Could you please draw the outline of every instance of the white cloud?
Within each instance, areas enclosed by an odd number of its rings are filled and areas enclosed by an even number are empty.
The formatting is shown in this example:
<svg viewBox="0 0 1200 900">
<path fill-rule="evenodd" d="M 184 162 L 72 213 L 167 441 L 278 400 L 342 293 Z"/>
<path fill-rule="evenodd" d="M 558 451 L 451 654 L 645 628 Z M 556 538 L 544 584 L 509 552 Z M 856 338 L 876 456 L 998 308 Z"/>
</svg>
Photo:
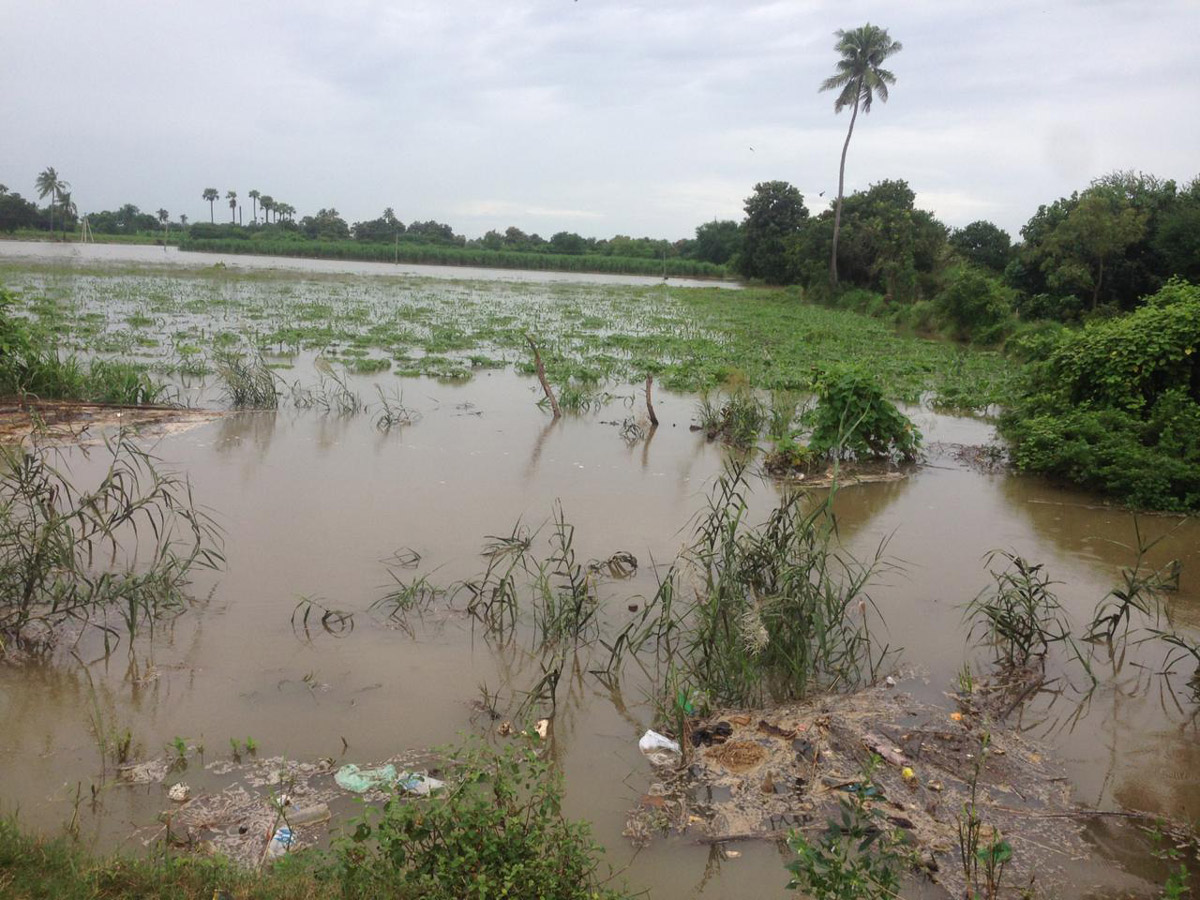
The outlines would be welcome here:
<svg viewBox="0 0 1200 900">
<path fill-rule="evenodd" d="M 833 0 L 514 0 L 384 0 L 170 3 L 0 0 L 6 42 L 0 61 L 0 181 L 29 195 L 37 171 L 54 164 L 72 183 L 82 209 L 112 208 L 125 202 L 203 217 L 202 188 L 262 189 L 306 212 L 332 204 L 354 221 L 392 205 L 402 217 L 448 221 L 467 234 L 512 224 L 531 230 L 683 237 L 712 217 L 741 217 L 741 203 L 759 180 L 783 179 L 798 185 L 815 211 L 836 191 L 837 163 L 849 116 L 833 116 L 831 95 L 816 90 L 835 63 L 832 32 L 868 20 L 885 26 L 905 47 L 889 64 L 899 78 L 889 103 L 858 119 L 847 166 L 847 188 L 901 177 L 951 226 L 985 215 L 1014 233 L 1038 207 L 1114 168 L 1137 168 L 1182 180 L 1196 176 L 1200 118 L 1190 114 L 1200 61 L 1183 36 L 1198 32 L 1200 6 L 1189 0 L 1094 2 L 863 2 L 849 9 Z"/>
</svg>

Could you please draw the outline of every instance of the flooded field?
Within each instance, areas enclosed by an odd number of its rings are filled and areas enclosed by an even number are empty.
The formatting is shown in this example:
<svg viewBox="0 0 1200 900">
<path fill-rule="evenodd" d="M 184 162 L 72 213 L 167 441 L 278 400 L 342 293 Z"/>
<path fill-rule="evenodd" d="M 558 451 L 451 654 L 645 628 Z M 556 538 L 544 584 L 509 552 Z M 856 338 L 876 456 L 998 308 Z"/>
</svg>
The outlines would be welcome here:
<svg viewBox="0 0 1200 900">
<path fill-rule="evenodd" d="M 655 898 L 784 896 L 786 852 L 769 842 L 742 841 L 728 858 L 696 832 L 656 837 L 636 850 L 623 834 L 628 816 L 660 776 L 638 749 L 638 737 L 657 724 L 654 665 L 624 665 L 617 679 L 596 676 L 609 654 L 597 640 L 566 654 L 552 705 L 542 696 L 546 661 L 526 620 L 510 640 L 498 640 L 465 612 L 464 593 L 435 593 L 483 572 L 485 543 L 525 526 L 540 559 L 551 553 L 557 511 L 574 528 L 572 549 L 581 564 L 625 551 L 637 558 L 636 572 L 598 576 L 599 636 L 611 640 L 655 594 L 668 566 L 688 543 L 730 453 L 693 430 L 699 395 L 679 388 L 714 379 L 739 351 L 714 315 L 698 313 L 684 294 L 621 280 L 576 284 L 554 278 L 528 283 L 371 276 L 366 273 L 244 271 L 235 278 L 192 267 L 138 269 L 128 255 L 108 268 L 5 258 L 0 282 L 18 292 L 23 313 L 82 354 L 140 359 L 190 406 L 228 409 L 215 352 L 261 345 L 282 389 L 277 411 L 234 411 L 153 441 L 163 466 L 188 475 L 196 498 L 223 528 L 225 568 L 196 576 L 194 607 L 108 657 L 93 634 L 49 662 L 0 665 L 0 808 L 47 832 L 75 818 L 85 841 L 137 850 L 162 832 L 155 816 L 168 805 L 163 784 L 123 785 L 102 759 L 104 741 L 128 733 L 131 759 L 185 758 L 167 782 L 185 780 L 194 792 L 220 791 L 233 777 L 219 765 L 253 743 L 257 756 L 366 765 L 487 734 L 525 705 L 534 715 L 553 714 L 546 746 L 565 773 L 569 814 L 588 819 L 623 877 Z M 885 668 L 915 700 L 952 713 L 964 665 L 982 679 L 991 655 L 970 642 L 963 606 L 993 584 L 985 556 L 997 548 L 1044 565 L 1066 616 L 1080 629 L 1135 559 L 1139 529 L 1155 567 L 1179 558 L 1182 576 L 1166 602 L 1174 627 L 1194 637 L 1200 628 L 1200 522 L 1162 516 L 1135 517 L 1090 498 L 988 467 L 964 448 L 995 443 L 986 420 L 941 414 L 918 402 L 906 408 L 926 438 L 925 462 L 895 480 L 840 487 L 834 502 L 842 545 L 863 559 L 881 547 L 893 564 L 868 589 L 887 628 L 880 639 L 894 651 Z M 1130 639 L 1113 661 L 1096 649 L 1093 685 L 1063 653 L 1048 662 L 1053 689 L 1031 693 L 1007 721 L 1063 764 L 1076 803 L 1098 811 L 1128 808 L 1191 821 L 1200 811 L 1199 750 L 1186 661 L 1162 675 L 1169 646 Z M 1106 886 L 1149 891 L 1137 876 L 1161 877 L 1132 830 L 1098 818 L 1086 825 L 1090 859 L 1055 863 L 1038 879 L 1062 896 L 1090 896 Z M 998 364 L 899 342 L 879 345 L 881 374 L 914 402 L 963 376 L 1001 386 L 1010 375 Z M 553 382 L 578 387 L 575 408 L 556 423 L 544 409 L 523 336 L 529 331 L 544 344 Z M 748 517 L 759 522 L 780 500 L 781 488 L 750 463 Z M 81 484 L 102 472 L 104 447 L 66 447 L 62 459 Z M 649 371 L 671 388 L 655 393 L 658 428 L 647 428 L 639 380 Z M 421 580 L 436 592 L 405 611 L 395 593 Z M 379 428 L 388 397 L 408 414 L 408 424 Z M 349 794 L 333 799 L 334 815 L 356 811 Z"/>
</svg>

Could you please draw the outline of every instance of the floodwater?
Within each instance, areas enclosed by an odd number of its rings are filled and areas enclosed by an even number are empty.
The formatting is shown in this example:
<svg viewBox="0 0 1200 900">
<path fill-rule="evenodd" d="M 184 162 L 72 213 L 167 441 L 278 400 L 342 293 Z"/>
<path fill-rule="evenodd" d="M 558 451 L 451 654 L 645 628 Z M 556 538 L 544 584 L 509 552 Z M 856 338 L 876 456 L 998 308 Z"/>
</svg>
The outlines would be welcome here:
<svg viewBox="0 0 1200 900">
<path fill-rule="evenodd" d="M 641 411 L 633 388 L 623 388 L 606 408 L 553 423 L 539 406 L 537 380 L 496 369 L 458 385 L 420 377 L 402 380 L 404 404 L 421 415 L 411 426 L 380 432 L 368 413 L 343 417 L 310 410 L 236 413 L 162 440 L 153 448 L 165 466 L 189 474 L 196 495 L 224 527 L 227 569 L 196 578 L 197 607 L 106 661 L 88 639 L 53 665 L 0 666 L 0 810 L 18 809 L 25 825 L 53 831 L 71 818 L 77 789 L 82 793 L 80 832 L 97 846 L 135 848 L 166 802 L 161 786 L 127 787 L 103 778 L 93 723 L 112 733 L 129 729 L 140 757 L 160 756 L 176 737 L 204 749 L 204 762 L 228 756 L 230 739 L 254 738 L 262 755 L 368 763 L 495 729 L 474 707 L 484 685 L 509 705 L 541 675 L 528 643 L 497 649 L 459 612 L 440 603 L 401 628 L 370 608 L 394 584 L 387 561 L 406 547 L 422 555 L 418 569 L 390 569 L 403 580 L 424 574 L 440 586 L 482 572 L 485 537 L 509 534 L 518 521 L 543 531 L 535 549 L 543 555 L 556 502 L 575 529 L 575 549 L 580 561 L 629 550 L 642 562 L 635 578 L 605 587 L 605 618 L 620 628 L 630 595 L 654 593 L 654 566 L 674 559 L 724 462 L 723 449 L 690 430 L 696 398 L 662 392 L 654 399 L 661 425 L 649 438 L 629 446 L 614 423 Z M 843 542 L 864 557 L 886 540 L 888 557 L 898 563 L 871 591 L 885 619 L 903 689 L 952 709 L 945 697 L 965 661 L 986 670 L 986 655 L 968 649 L 961 606 L 990 584 L 984 555 L 1005 548 L 1046 566 L 1065 610 L 1081 624 L 1133 560 L 1135 517 L 1088 496 L 959 462 L 951 445 L 989 443 L 988 423 L 911 410 L 930 447 L 928 462 L 905 480 L 843 488 L 835 499 Z M 620 834 L 627 814 L 656 777 L 636 742 L 654 718 L 645 683 L 632 676 L 614 693 L 588 674 L 586 661 L 560 685 L 551 750 L 565 771 L 569 815 L 587 818 L 630 884 L 660 898 L 785 896 L 783 858 L 774 845 L 744 843 L 741 856 L 710 867 L 710 848 L 683 838 L 659 839 L 637 854 Z M 1189 819 L 1200 813 L 1195 707 L 1170 693 L 1160 672 L 1165 654 L 1157 643 L 1131 645 L 1120 669 L 1100 667 L 1101 684 L 1090 696 L 1069 689 L 1036 699 L 1020 715 L 1020 726 L 1064 759 L 1078 802 L 1102 809 L 1129 807 Z M 1194 638 L 1200 622 L 1200 521 L 1143 515 L 1142 535 L 1164 538 L 1149 554 L 1156 563 L 1182 559 L 1181 588 L 1168 599 L 1175 626 Z M 344 636 L 296 635 L 291 616 L 302 597 L 354 614 L 355 629 Z M 1111 869 L 1083 866 L 1073 877 L 1078 896 L 1088 895 L 1112 878 Z M 67 450 L 72 469 L 84 483 L 99 470 L 101 451 Z M 195 755 L 182 778 L 199 790 L 222 786 Z M 755 479 L 751 505 L 759 521 L 778 495 L 774 485 Z M 367 398 L 377 377 L 349 381 Z M 1097 831 L 1097 855 L 1116 855 Z"/>
<path fill-rule="evenodd" d="M 675 286 L 740 288 L 737 282 L 689 278 L 607 274 L 601 273 L 519 270 L 456 266 L 317 259 L 241 254 L 182 252 L 178 247 L 125 244 L 90 244 L 0 240 L 0 260 L 25 260 L 42 263 L 51 262 L 65 265 L 128 264 L 174 267 L 195 267 L 220 265 L 239 270 L 300 272 L 315 274 L 335 274 L 411 276 L 459 280 L 463 279 L 537 283 L 579 283 L 621 285 L 656 285 L 665 281 Z"/>
</svg>

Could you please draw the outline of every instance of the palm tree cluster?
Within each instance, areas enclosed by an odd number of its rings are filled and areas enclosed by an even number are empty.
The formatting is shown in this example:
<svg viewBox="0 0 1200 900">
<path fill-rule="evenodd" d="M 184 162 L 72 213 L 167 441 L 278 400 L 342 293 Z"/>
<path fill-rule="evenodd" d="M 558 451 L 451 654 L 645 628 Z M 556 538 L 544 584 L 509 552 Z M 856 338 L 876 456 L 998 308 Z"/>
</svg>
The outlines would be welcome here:
<svg viewBox="0 0 1200 900">
<path fill-rule="evenodd" d="M 272 213 L 276 222 L 281 220 L 292 221 L 296 211 L 295 206 L 276 200 L 271 196 L 263 194 L 257 189 L 251 189 L 247 195 L 252 199 L 252 222 L 257 223 L 260 206 L 264 212 L 264 221 L 269 225 L 272 221 Z M 205 188 L 201 197 L 210 203 L 210 222 L 216 223 L 212 205 L 220 196 L 220 192 L 215 188 Z M 231 223 L 237 224 L 237 191 L 227 190 L 225 197 L 231 211 Z"/>
</svg>

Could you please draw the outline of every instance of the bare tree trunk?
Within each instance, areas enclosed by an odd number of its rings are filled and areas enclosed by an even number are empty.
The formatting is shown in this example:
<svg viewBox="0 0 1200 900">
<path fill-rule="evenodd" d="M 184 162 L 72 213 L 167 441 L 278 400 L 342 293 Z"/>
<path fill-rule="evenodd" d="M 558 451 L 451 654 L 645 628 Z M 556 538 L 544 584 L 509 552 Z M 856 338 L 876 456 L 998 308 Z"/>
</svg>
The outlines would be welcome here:
<svg viewBox="0 0 1200 900">
<path fill-rule="evenodd" d="M 527 334 L 526 338 L 533 351 L 534 355 L 537 376 L 548 400 L 550 404 L 554 421 L 561 417 L 561 412 L 556 399 L 547 380 L 543 363 L 538 349 L 531 336 Z"/>
<path fill-rule="evenodd" d="M 836 206 L 830 267 L 830 283 L 831 289 L 836 289 L 838 284 L 837 259 L 837 254 L 844 190 L 844 172 L 847 153 L 859 106 L 857 95 L 846 139 L 844 143 L 839 170 L 839 184 L 837 202 Z"/>
<path fill-rule="evenodd" d="M 648 416 L 652 427 L 657 427 L 659 423 L 652 402 L 652 394 L 651 396 L 653 378 L 652 374 L 648 374 L 646 379 L 645 388 L 645 394 Z"/>
</svg>

